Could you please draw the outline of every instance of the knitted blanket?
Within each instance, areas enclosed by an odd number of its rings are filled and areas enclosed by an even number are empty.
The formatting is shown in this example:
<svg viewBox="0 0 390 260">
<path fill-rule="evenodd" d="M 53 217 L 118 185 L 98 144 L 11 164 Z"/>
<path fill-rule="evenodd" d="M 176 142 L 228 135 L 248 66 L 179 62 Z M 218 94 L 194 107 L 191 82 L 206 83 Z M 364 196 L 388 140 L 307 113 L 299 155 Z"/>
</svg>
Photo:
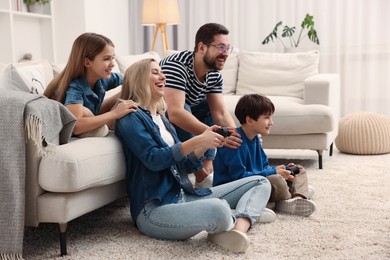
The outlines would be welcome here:
<svg viewBox="0 0 390 260">
<path fill-rule="evenodd" d="M 45 156 L 50 152 L 55 152 L 55 145 L 48 145 L 56 136 L 60 135 L 60 143 L 65 143 L 69 141 L 75 122 L 74 116 L 60 103 L 42 96 L 18 91 L 7 91 L 0 95 L 0 143 L 1 147 L 0 152 L 0 197 L 0 259 L 22 259 L 24 227 L 25 193 L 25 177 L 26 173 L 25 156 L 25 151 L 26 137 L 33 140 L 39 154 Z"/>
</svg>

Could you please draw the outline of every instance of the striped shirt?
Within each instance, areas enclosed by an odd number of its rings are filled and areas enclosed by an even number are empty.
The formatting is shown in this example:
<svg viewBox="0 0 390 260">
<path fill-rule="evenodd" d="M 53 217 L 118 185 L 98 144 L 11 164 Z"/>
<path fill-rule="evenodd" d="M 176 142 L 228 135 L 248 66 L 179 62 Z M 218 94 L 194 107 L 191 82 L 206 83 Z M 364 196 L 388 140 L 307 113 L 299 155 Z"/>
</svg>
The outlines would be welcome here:
<svg viewBox="0 0 390 260">
<path fill-rule="evenodd" d="M 160 61 L 160 65 L 164 74 L 166 77 L 166 87 L 180 90 L 185 92 L 185 102 L 190 106 L 198 104 L 205 99 L 207 94 L 212 93 L 222 93 L 223 78 L 218 70 L 211 70 L 206 74 L 204 82 L 200 82 L 196 76 L 194 70 L 194 51 L 186 51 L 178 52 Z"/>
</svg>

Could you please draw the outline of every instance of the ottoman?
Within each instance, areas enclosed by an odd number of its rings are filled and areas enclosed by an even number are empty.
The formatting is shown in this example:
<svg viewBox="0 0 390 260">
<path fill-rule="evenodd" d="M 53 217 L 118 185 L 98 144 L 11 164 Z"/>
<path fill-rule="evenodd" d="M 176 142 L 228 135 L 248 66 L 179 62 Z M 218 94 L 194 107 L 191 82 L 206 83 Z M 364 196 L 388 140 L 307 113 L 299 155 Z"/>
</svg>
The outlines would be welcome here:
<svg viewBox="0 0 390 260">
<path fill-rule="evenodd" d="M 335 140 L 335 144 L 338 150 L 345 153 L 363 155 L 385 154 L 390 152 L 390 118 L 385 116 L 369 112 L 355 112 L 340 119 L 339 124 L 338 135 Z"/>
</svg>

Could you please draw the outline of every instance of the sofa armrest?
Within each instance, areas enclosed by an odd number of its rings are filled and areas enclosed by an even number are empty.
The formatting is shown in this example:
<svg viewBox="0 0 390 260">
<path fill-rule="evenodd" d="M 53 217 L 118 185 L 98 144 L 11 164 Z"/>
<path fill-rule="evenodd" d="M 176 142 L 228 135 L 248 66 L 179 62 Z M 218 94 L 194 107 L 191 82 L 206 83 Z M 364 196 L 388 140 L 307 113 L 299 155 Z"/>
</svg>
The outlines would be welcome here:
<svg viewBox="0 0 390 260">
<path fill-rule="evenodd" d="M 322 73 L 308 77 L 304 82 L 304 89 L 303 98 L 305 104 L 320 104 L 328 106 L 334 110 L 336 118 L 339 118 L 340 110 L 340 78 L 338 74 L 320 74 Z"/>
</svg>

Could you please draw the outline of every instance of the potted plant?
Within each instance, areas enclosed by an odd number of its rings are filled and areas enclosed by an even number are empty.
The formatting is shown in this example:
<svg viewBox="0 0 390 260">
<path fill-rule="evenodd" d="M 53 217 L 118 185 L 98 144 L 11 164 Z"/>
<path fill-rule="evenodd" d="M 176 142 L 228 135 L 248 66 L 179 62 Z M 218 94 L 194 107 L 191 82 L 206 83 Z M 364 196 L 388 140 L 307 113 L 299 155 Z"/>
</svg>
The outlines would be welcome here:
<svg viewBox="0 0 390 260">
<path fill-rule="evenodd" d="M 306 35 L 302 35 L 306 29 L 307 33 L 307 37 L 316 44 L 320 45 L 319 39 L 317 35 L 317 31 L 314 29 L 314 25 L 313 16 L 307 14 L 301 24 L 301 29 L 300 29 L 298 37 L 296 38 L 293 37 L 296 31 L 296 27 L 290 27 L 286 25 L 284 26 L 280 37 L 278 28 L 282 25 L 282 21 L 278 22 L 271 33 L 264 39 L 262 43 L 263 45 L 267 44 L 275 39 L 277 39 L 281 42 L 285 49 L 290 48 L 297 48 Z M 289 40 L 290 45 L 286 45 L 281 37 L 290 39 Z"/>
<path fill-rule="evenodd" d="M 48 4 L 51 1 L 49 0 L 23 0 L 24 2 L 27 6 L 29 12 L 36 13 L 44 13 L 44 5 Z"/>
</svg>

